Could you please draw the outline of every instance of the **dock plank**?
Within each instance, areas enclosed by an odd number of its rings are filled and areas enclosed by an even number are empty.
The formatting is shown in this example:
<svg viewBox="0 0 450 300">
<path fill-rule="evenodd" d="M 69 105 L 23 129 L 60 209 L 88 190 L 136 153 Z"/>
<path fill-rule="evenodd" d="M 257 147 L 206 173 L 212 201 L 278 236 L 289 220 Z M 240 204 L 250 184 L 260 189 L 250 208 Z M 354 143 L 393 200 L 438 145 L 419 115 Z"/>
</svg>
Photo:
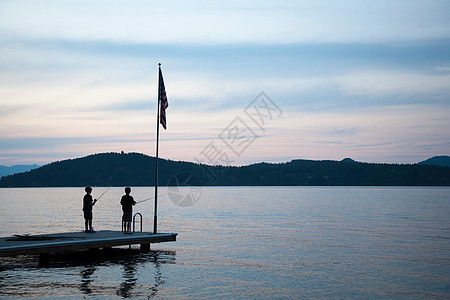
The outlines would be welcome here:
<svg viewBox="0 0 450 300">
<path fill-rule="evenodd" d="M 147 232 L 135 232 L 132 234 L 124 234 L 120 231 L 112 231 L 104 230 L 93 233 L 75 232 L 71 232 L 52 234 L 34 235 L 27 239 L 10 237 L 0 237 L 0 256 L 11 256 L 29 254 L 62 253 L 67 252 L 88 250 L 94 248 L 102 248 L 127 245 L 136 244 L 146 244 L 176 241 L 177 233 L 161 233 L 155 234 Z"/>
</svg>

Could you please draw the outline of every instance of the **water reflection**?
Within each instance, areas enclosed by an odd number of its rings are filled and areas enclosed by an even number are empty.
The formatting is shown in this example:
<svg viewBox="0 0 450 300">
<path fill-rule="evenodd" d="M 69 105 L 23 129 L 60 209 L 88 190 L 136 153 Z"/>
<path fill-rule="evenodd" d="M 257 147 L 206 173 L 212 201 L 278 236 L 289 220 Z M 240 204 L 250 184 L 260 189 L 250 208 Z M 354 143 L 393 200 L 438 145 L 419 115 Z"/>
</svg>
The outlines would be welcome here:
<svg viewBox="0 0 450 300">
<path fill-rule="evenodd" d="M 9 258 L 0 260 L 0 286 L 8 287 L 8 290 L 0 289 L 0 296 L 17 297 L 25 294 L 29 296 L 43 296 L 50 297 L 60 295 L 73 296 L 73 288 L 78 289 L 81 295 L 98 296 L 116 295 L 123 298 L 145 297 L 150 298 L 157 296 L 159 287 L 164 284 L 164 264 L 175 262 L 175 251 L 151 251 L 144 254 L 137 249 L 129 249 L 117 248 L 106 254 L 101 251 L 97 253 L 73 253 L 69 255 L 51 255 L 48 267 L 38 268 L 38 258 L 25 257 Z M 54 291 L 58 294 L 52 295 L 48 288 L 49 286 L 59 287 Z M 35 276 L 37 272 L 46 276 Z"/>
<path fill-rule="evenodd" d="M 123 281 L 120 286 L 116 294 L 124 298 L 128 298 L 131 297 L 131 292 L 135 286 L 138 279 L 137 276 L 137 265 L 142 262 L 142 255 L 131 258 L 127 261 L 123 263 Z M 150 298 L 156 296 L 158 291 L 159 286 L 165 282 L 162 280 L 161 261 L 164 262 L 165 258 L 161 257 L 167 254 L 167 252 L 154 251 L 145 255 L 147 262 L 151 262 L 155 269 L 155 283 L 150 286 L 150 293 L 147 298 Z M 171 255 L 174 255 L 173 251 Z M 146 266 L 146 267 L 148 271 L 148 266 Z"/>
<path fill-rule="evenodd" d="M 80 286 L 80 289 L 83 294 L 91 294 L 92 292 L 90 285 L 92 282 L 93 281 L 92 276 L 94 273 L 96 269 L 95 266 L 87 266 L 86 268 L 81 271 L 81 274 L 82 282 Z"/>
<path fill-rule="evenodd" d="M 119 289 L 117 291 L 117 295 L 121 296 L 125 298 L 129 298 L 131 294 L 131 290 L 133 289 L 135 285 L 137 280 L 136 275 L 136 268 L 137 260 L 134 260 L 134 259 L 124 263 L 123 268 L 123 280 L 124 280 L 121 284 Z"/>
<path fill-rule="evenodd" d="M 159 257 L 159 253 L 155 253 L 154 257 L 155 275 L 155 283 L 151 288 L 151 292 L 149 296 L 148 294 L 148 298 L 156 296 L 158 290 L 158 286 L 164 283 L 164 280 L 162 279 L 161 264 Z"/>
</svg>

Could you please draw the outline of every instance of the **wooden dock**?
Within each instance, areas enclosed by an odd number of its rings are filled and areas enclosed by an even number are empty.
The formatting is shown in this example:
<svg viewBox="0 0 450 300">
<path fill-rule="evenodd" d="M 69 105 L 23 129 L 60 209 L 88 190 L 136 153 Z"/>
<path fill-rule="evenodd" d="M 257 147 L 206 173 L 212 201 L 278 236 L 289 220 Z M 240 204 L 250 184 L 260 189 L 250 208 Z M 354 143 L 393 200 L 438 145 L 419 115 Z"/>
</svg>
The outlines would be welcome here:
<svg viewBox="0 0 450 300">
<path fill-rule="evenodd" d="M 43 255 L 57 253 L 69 253 L 75 251 L 83 251 L 93 249 L 111 249 L 111 247 L 129 245 L 140 244 L 142 250 L 150 250 L 150 244 L 163 242 L 176 241 L 177 233 L 159 233 L 155 234 L 147 232 L 135 232 L 132 234 L 125 234 L 120 231 L 108 231 L 104 230 L 93 233 L 76 232 L 36 235 L 25 235 L 6 237 L 0 238 L 0 257 L 22 255 L 39 254 Z"/>
</svg>

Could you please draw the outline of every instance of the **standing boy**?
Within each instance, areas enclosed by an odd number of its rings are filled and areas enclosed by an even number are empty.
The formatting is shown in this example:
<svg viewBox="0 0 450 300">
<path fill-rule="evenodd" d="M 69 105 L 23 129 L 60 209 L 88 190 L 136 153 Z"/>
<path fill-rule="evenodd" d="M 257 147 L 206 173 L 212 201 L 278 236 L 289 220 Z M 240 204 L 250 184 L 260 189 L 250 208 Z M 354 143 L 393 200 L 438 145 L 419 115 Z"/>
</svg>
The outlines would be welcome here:
<svg viewBox="0 0 450 300">
<path fill-rule="evenodd" d="M 121 201 L 122 208 L 123 212 L 122 222 L 122 226 L 125 234 L 131 234 L 132 208 L 132 206 L 136 204 L 136 203 L 133 198 L 130 194 L 131 192 L 131 188 L 126 186 L 125 191 L 126 194 L 122 196 Z"/>
<path fill-rule="evenodd" d="M 95 232 L 92 226 L 93 213 L 92 212 L 93 207 L 97 201 L 97 199 L 93 200 L 92 195 L 91 197 L 92 189 L 89 185 L 85 187 L 86 194 L 83 199 L 83 209 L 85 221 L 85 232 L 88 233 L 93 233 Z"/>
</svg>

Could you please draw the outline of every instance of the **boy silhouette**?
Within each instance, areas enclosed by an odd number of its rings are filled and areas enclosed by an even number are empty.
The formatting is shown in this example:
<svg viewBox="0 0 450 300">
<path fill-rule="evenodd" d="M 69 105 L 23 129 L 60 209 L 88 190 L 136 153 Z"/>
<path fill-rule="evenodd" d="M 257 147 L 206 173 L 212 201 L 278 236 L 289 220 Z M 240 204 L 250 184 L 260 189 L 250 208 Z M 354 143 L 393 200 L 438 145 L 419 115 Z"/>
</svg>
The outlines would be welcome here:
<svg viewBox="0 0 450 300">
<path fill-rule="evenodd" d="M 95 233 L 95 232 L 92 226 L 93 213 L 92 212 L 93 207 L 97 201 L 97 199 L 93 200 L 92 195 L 91 197 L 92 189 L 90 186 L 86 186 L 85 189 L 86 194 L 83 199 L 83 209 L 85 221 L 85 232 L 88 233 Z"/>
<path fill-rule="evenodd" d="M 133 198 L 130 194 L 131 192 L 131 188 L 126 186 L 125 191 L 125 195 L 122 196 L 121 201 L 122 208 L 123 212 L 122 223 L 122 227 L 125 234 L 131 234 L 132 208 L 132 206 L 136 204 L 136 203 Z"/>
</svg>

